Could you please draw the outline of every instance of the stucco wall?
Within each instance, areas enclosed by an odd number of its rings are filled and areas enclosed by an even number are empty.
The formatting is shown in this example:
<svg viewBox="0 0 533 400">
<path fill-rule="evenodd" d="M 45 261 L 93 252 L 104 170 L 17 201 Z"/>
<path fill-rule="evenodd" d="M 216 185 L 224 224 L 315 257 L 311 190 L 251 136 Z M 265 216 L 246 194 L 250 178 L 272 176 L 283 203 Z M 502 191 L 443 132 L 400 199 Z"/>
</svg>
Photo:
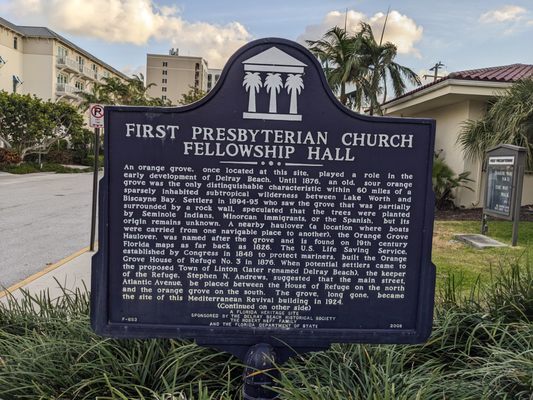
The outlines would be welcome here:
<svg viewBox="0 0 533 400">
<path fill-rule="evenodd" d="M 23 41 L 21 37 L 10 30 L 0 27 L 0 55 L 6 63 L 0 66 L 0 90 L 4 90 L 9 93 L 13 93 L 13 75 L 16 75 L 24 81 L 23 70 L 22 72 L 23 54 Z M 15 35 L 18 39 L 17 44 L 17 49 L 12 48 Z M 21 84 L 17 88 L 17 92 L 20 92 Z"/>
<path fill-rule="evenodd" d="M 21 93 L 33 94 L 44 100 L 55 100 L 54 90 L 52 77 L 54 68 L 53 59 L 52 55 L 45 55 L 25 54 L 24 57 L 23 69 L 25 78 Z"/>
<path fill-rule="evenodd" d="M 465 159 L 462 149 L 457 143 L 457 139 L 464 121 L 471 118 L 471 112 L 477 114 L 480 110 L 479 104 L 472 107 L 469 101 L 460 102 L 415 114 L 414 117 L 432 118 L 436 120 L 436 132 L 435 149 L 455 173 L 458 174 L 466 171 L 470 172 L 470 178 L 476 181 L 468 183 L 468 187 L 474 190 L 463 189 L 457 190 L 456 201 L 456 205 L 464 207 L 470 207 L 477 206 L 479 199 L 479 190 L 480 166 L 478 162 L 474 162 Z"/>
<path fill-rule="evenodd" d="M 533 203 L 533 174 L 526 174 L 524 178 L 523 189 L 521 205 L 532 205 Z"/>
</svg>

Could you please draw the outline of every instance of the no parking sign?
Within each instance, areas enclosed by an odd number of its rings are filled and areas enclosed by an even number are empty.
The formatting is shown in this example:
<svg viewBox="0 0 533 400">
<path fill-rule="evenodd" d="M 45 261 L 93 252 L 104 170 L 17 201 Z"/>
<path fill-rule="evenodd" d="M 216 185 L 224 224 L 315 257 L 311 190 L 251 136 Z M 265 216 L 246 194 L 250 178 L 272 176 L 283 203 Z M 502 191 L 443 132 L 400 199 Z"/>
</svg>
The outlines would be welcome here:
<svg viewBox="0 0 533 400">
<path fill-rule="evenodd" d="M 91 104 L 89 109 L 90 113 L 89 126 L 95 128 L 103 128 L 104 126 L 104 106 L 100 104 Z"/>
</svg>

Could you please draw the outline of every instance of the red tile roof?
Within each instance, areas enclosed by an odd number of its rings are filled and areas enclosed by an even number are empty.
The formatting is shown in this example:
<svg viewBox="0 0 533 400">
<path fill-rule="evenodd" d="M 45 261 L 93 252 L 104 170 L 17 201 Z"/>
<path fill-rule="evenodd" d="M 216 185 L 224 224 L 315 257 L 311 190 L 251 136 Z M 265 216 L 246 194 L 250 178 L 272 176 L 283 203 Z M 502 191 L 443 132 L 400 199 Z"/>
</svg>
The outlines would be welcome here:
<svg viewBox="0 0 533 400">
<path fill-rule="evenodd" d="M 515 82 L 521 79 L 533 77 L 533 65 L 521 64 L 513 64 L 505 66 L 493 67 L 462 71 L 450 73 L 447 78 L 456 79 L 479 80 L 485 81 L 508 82 Z"/>
<path fill-rule="evenodd" d="M 406 97 L 415 93 L 421 91 L 438 83 L 450 79 L 456 79 L 482 81 L 499 82 L 506 82 L 511 83 L 526 78 L 533 78 L 533 65 L 516 63 L 509 65 L 476 69 L 454 72 L 433 82 L 420 86 L 395 98 L 385 102 L 384 104 Z"/>
</svg>

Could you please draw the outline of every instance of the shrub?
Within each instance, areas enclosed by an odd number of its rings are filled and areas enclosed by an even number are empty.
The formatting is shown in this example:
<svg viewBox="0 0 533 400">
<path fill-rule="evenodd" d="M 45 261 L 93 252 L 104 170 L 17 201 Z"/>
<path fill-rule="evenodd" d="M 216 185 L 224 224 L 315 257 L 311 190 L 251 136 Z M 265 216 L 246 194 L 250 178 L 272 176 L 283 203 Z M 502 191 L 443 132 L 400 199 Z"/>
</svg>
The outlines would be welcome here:
<svg viewBox="0 0 533 400">
<path fill-rule="evenodd" d="M 439 296 L 436 305 L 433 332 L 427 343 L 420 345 L 381 345 L 337 344 L 326 350 L 295 357 L 279 368 L 281 373 L 276 389 L 282 400 L 409 400 L 413 399 L 436 400 L 491 400 L 495 399 L 530 400 L 533 389 L 533 324 L 531 320 L 533 265 L 528 258 L 503 261 L 489 284 L 477 283 L 466 297 L 451 278 Z M 52 300 L 45 292 L 38 295 L 26 294 L 17 302 L 0 303 L 0 398 L 7 399 L 165 399 L 226 400 L 241 399 L 241 382 L 242 364 L 230 355 L 199 347 L 189 341 L 173 340 L 118 340 L 99 337 L 91 331 L 89 324 L 89 300 L 87 292 L 76 290 Z"/>
<path fill-rule="evenodd" d="M 21 158 L 16 152 L 8 150 L 4 148 L 0 148 L 0 164 L 9 165 L 18 164 L 22 161 Z"/>
<path fill-rule="evenodd" d="M 455 190 L 458 188 L 465 188 L 471 190 L 473 190 L 464 184 L 467 182 L 473 182 L 473 180 L 468 177 L 471 172 L 464 172 L 456 176 L 452 170 L 438 154 L 435 154 L 432 173 L 432 180 L 433 190 L 435 194 L 435 205 L 437 209 L 442 210 L 455 208 L 455 205 L 453 201 L 455 198 Z"/>
</svg>

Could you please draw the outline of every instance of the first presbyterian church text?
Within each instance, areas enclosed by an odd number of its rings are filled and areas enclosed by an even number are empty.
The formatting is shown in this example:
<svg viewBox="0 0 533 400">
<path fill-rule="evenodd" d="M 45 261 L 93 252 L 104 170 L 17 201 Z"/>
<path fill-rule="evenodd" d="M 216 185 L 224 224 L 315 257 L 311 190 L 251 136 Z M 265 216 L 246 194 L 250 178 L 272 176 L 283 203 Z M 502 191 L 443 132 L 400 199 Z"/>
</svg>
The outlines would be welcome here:
<svg viewBox="0 0 533 400">
<path fill-rule="evenodd" d="M 191 141 L 183 141 L 183 155 L 240 158 L 246 157 L 250 158 L 289 159 L 296 152 L 297 146 L 307 145 L 307 160 L 334 161 L 355 161 L 355 156 L 352 147 L 406 148 L 413 148 L 413 134 L 398 134 L 345 132 L 340 135 L 340 141 L 343 147 L 328 147 L 328 131 L 301 131 L 266 129 L 254 129 L 192 126 L 190 132 L 186 135 Z M 148 139 L 174 140 L 183 133 L 178 125 L 158 125 L 125 123 L 125 137 Z"/>
</svg>

